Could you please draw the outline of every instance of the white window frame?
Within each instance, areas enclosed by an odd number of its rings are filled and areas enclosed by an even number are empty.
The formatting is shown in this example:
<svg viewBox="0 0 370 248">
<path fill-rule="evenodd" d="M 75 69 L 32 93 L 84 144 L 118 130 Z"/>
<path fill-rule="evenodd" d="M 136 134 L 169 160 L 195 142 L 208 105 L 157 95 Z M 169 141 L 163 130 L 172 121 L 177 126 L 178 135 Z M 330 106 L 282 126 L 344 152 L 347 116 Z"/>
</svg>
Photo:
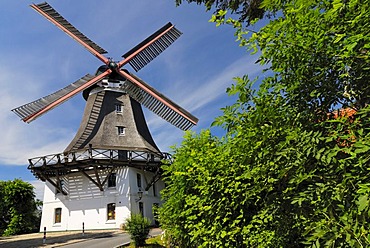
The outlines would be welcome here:
<svg viewBox="0 0 370 248">
<path fill-rule="evenodd" d="M 55 208 L 54 211 L 54 224 L 59 224 L 61 223 L 62 215 L 62 208 L 58 207 L 59 208 Z M 58 223 L 57 221 L 57 210 L 60 210 L 58 215 L 60 216 L 59 219 Z"/>
<path fill-rule="evenodd" d="M 117 126 L 118 134 L 120 136 L 125 136 L 126 131 L 126 127 L 122 126 Z"/>
<path fill-rule="evenodd" d="M 121 113 L 124 111 L 122 109 L 123 105 L 118 103 L 116 103 L 115 106 L 115 112 L 117 113 Z"/>
</svg>

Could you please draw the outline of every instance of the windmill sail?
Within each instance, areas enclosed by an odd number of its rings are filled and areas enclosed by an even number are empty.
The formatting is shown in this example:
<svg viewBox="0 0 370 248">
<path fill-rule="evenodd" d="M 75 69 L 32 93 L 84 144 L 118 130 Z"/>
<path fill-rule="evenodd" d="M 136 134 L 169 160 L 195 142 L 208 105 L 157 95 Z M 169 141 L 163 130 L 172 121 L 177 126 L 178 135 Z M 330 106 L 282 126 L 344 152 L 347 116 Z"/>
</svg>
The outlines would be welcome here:
<svg viewBox="0 0 370 248">
<path fill-rule="evenodd" d="M 83 77 L 75 82 L 49 95 L 36 100 L 30 103 L 23 105 L 12 110 L 16 114 L 24 121 L 29 123 L 35 119 L 53 108 L 54 108 L 75 95 L 84 89 L 93 84 L 97 81 L 101 79 L 100 75 L 97 77 L 88 74 Z M 108 73 L 102 73 L 103 77 Z"/>
<path fill-rule="evenodd" d="M 141 69 L 155 58 L 168 47 L 178 38 L 183 34 L 177 29 L 169 22 L 164 26 L 143 41 L 132 49 L 123 55 L 122 57 L 127 59 L 129 64 L 134 68 L 136 72 Z"/>
<path fill-rule="evenodd" d="M 134 99 L 150 110 L 175 126 L 183 130 L 187 130 L 198 123 L 198 119 L 137 77 L 119 69 L 128 63 L 137 71 L 138 71 L 155 58 L 183 34 L 170 23 L 168 23 L 147 38 L 122 56 L 124 59 L 117 63 L 103 55 L 106 51 L 88 38 L 79 31 L 46 2 L 39 4 L 33 4 L 30 6 L 47 19 L 82 45 L 106 65 L 95 77 L 88 74 L 75 82 L 56 92 L 32 102 L 11 110 L 15 113 L 24 121 L 28 123 L 64 102 L 85 89 L 95 84 L 104 78 L 114 78 L 118 74 L 127 80 L 124 86 L 124 90 Z"/>
<path fill-rule="evenodd" d="M 126 79 L 124 86 L 124 90 L 129 93 L 130 96 L 137 101 L 156 114 L 172 124 L 173 125 L 183 130 L 187 130 L 194 126 L 198 121 L 198 119 L 165 96 L 147 84 L 142 80 L 136 76 L 132 74 L 127 74 L 126 72 L 120 71 Z"/>
<path fill-rule="evenodd" d="M 29 5 L 34 9 L 70 36 L 86 48 L 92 53 L 100 59 L 104 59 L 105 58 L 99 54 L 104 54 L 108 52 L 102 48 L 87 37 L 78 30 L 70 23 L 65 19 L 51 6 L 45 2 L 43 3 Z M 106 62 L 105 60 L 102 62 Z"/>
</svg>

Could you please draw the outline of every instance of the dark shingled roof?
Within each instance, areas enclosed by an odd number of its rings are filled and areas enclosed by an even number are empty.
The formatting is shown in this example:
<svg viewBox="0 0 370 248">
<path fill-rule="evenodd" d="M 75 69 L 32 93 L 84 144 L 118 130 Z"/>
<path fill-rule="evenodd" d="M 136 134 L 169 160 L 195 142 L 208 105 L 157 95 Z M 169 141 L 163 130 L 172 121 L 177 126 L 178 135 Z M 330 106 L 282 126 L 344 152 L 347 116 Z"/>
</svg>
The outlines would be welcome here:
<svg viewBox="0 0 370 248">
<path fill-rule="evenodd" d="M 143 151 L 160 152 L 151 135 L 147 126 L 141 105 L 126 94 L 119 92 L 108 90 L 103 90 L 99 92 L 92 94 L 88 97 L 82 120 L 78 131 L 71 143 L 67 147 L 64 152 L 68 152 L 86 148 L 90 145 L 96 149 L 107 149 L 134 150 Z M 118 127 L 125 127 L 125 135 L 119 135 L 118 133 Z M 122 105 L 122 113 L 116 113 L 116 104 Z"/>
</svg>

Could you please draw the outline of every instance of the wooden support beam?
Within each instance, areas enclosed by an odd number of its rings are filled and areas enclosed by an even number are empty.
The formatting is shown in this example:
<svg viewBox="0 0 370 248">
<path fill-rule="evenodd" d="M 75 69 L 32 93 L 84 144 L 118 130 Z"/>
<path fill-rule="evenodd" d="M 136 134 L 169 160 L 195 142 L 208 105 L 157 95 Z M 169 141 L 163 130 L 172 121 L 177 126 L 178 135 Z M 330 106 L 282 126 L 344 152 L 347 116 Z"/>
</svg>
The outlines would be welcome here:
<svg viewBox="0 0 370 248">
<path fill-rule="evenodd" d="M 100 190 L 100 191 L 104 191 L 101 185 L 100 185 L 92 178 L 83 170 L 80 170 L 87 178 L 97 186 Z"/>
<path fill-rule="evenodd" d="M 64 195 L 68 195 L 67 194 L 62 188 L 60 184 L 58 185 L 51 180 L 50 178 L 45 176 L 45 179 L 60 192 Z"/>
<path fill-rule="evenodd" d="M 102 184 L 103 187 L 105 184 L 108 180 L 108 179 L 112 173 L 115 167 L 114 166 L 112 167 L 111 168 L 108 173 L 108 174 L 105 178 Z"/>
<path fill-rule="evenodd" d="M 56 181 L 57 179 L 56 183 L 58 187 L 57 188 L 59 192 L 62 192 L 63 190 L 59 175 L 59 171 L 57 169 L 56 171 Z"/>
<path fill-rule="evenodd" d="M 160 169 L 158 166 L 158 168 L 150 182 L 149 182 L 144 190 L 147 191 L 152 187 L 152 185 L 156 183 L 161 177 Z"/>
<path fill-rule="evenodd" d="M 99 185 L 99 190 L 100 188 L 102 192 L 103 191 L 102 188 L 103 188 L 101 183 L 100 178 L 98 171 L 97 166 L 94 166 L 94 171 L 96 179 L 97 184 Z"/>
</svg>

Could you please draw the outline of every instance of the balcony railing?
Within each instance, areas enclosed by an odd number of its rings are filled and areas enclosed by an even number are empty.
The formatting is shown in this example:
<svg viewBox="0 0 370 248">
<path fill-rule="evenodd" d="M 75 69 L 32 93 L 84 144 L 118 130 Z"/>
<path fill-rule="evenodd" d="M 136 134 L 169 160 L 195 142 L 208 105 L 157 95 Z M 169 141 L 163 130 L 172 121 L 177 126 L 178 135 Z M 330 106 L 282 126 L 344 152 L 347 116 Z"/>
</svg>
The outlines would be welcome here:
<svg viewBox="0 0 370 248">
<path fill-rule="evenodd" d="M 118 162 L 130 164 L 141 163 L 160 164 L 162 160 L 166 160 L 172 163 L 172 156 L 168 153 L 157 153 L 146 151 L 125 150 L 111 149 L 103 149 L 85 148 L 87 149 L 75 151 L 67 153 L 61 153 L 43 156 L 29 159 L 29 169 L 35 169 L 38 167 L 42 167 L 56 165 L 66 165 L 92 161 L 98 161 L 112 163 Z"/>
</svg>

